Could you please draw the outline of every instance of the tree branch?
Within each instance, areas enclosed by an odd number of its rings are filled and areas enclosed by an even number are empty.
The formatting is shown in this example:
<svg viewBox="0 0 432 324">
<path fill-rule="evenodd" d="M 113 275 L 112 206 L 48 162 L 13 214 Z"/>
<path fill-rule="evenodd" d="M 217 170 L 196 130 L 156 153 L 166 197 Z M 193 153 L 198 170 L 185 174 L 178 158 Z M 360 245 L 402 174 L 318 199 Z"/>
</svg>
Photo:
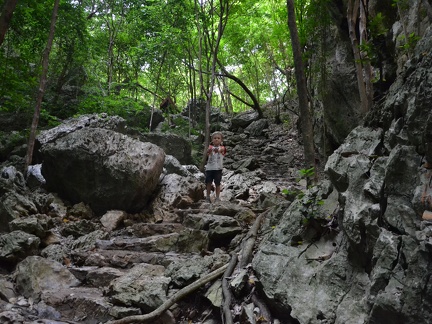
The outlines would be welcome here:
<svg viewBox="0 0 432 324">
<path fill-rule="evenodd" d="M 153 323 L 156 318 L 160 316 L 166 311 L 174 304 L 197 289 L 209 282 L 219 277 L 228 268 L 228 264 L 227 264 L 208 274 L 204 277 L 185 287 L 180 290 L 171 297 L 155 310 L 147 314 L 143 315 L 137 315 L 126 317 L 122 319 L 108 322 L 108 324 L 117 324 L 140 323 Z"/>
<path fill-rule="evenodd" d="M 237 262 L 237 257 L 236 253 L 233 253 L 232 257 L 228 266 L 224 274 L 222 281 L 223 303 L 222 307 L 223 311 L 223 324 L 233 324 L 233 322 L 231 310 L 231 306 L 232 296 L 227 279 L 229 277 L 230 277 L 234 270 L 236 266 Z"/>
</svg>

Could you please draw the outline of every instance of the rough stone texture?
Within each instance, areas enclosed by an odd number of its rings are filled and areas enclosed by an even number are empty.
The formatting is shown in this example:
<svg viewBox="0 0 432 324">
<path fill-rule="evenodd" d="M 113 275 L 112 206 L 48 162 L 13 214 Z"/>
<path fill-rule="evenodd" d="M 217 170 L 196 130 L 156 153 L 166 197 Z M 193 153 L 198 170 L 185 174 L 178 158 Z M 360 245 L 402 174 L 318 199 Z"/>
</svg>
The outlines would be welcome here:
<svg viewBox="0 0 432 324">
<path fill-rule="evenodd" d="M 24 259 L 28 256 L 37 255 L 40 243 L 40 240 L 37 236 L 18 230 L 0 236 L 0 261 L 4 263 L 9 265 L 13 265 Z"/>
<path fill-rule="evenodd" d="M 253 122 L 254 122 L 260 119 L 259 118 L 258 112 L 254 111 L 248 111 L 235 115 L 231 120 L 231 127 L 232 129 L 243 128 L 243 129 L 247 127 Z"/>
<path fill-rule="evenodd" d="M 174 134 L 166 133 L 159 133 L 155 132 L 153 133 L 139 134 L 139 139 L 144 142 L 149 142 L 154 144 L 158 146 L 163 149 L 166 154 L 174 156 L 181 164 L 192 164 L 192 147 L 189 141 L 182 137 Z"/>
<path fill-rule="evenodd" d="M 338 219 L 340 230 L 337 249 L 328 260 L 304 262 L 300 254 L 307 256 L 317 248 L 323 248 L 322 241 L 308 247 L 303 241 L 300 249 L 292 246 L 291 237 L 300 238 L 302 215 L 295 209 L 296 201 L 286 211 L 267 240 L 263 242 L 253 263 L 266 293 L 273 306 L 281 315 L 290 313 L 289 320 L 293 317 L 301 323 L 320 323 L 324 320 L 333 323 L 424 323 L 432 321 L 431 306 L 431 285 L 427 279 L 431 274 L 429 267 L 432 247 L 430 222 L 420 219 L 428 210 L 432 210 L 429 185 L 432 174 L 430 170 L 422 167 L 422 154 L 430 160 L 430 131 L 431 55 L 432 32 L 429 28 L 419 43 L 411 60 L 406 64 L 403 75 L 393 84 L 380 110 L 374 111 L 370 114 L 369 128 L 357 127 L 351 132 L 342 145 L 328 159 L 325 170 L 338 193 L 341 213 Z"/>
<path fill-rule="evenodd" d="M 245 133 L 249 134 L 253 136 L 259 136 L 264 135 L 264 131 L 268 128 L 269 124 L 267 119 L 263 118 L 253 122 L 245 128 Z"/>
<path fill-rule="evenodd" d="M 153 144 L 140 142 L 119 133 L 98 128 L 83 128 L 60 138 L 53 142 L 45 145 L 40 149 L 43 160 L 42 172 L 47 182 L 48 188 L 74 203 L 83 202 L 88 203 L 96 213 L 102 213 L 111 209 L 121 209 L 127 211 L 138 211 L 144 208 L 157 185 L 163 166 L 165 155 L 161 149 Z"/>
<path fill-rule="evenodd" d="M 137 265 L 131 269 L 128 273 L 123 276 L 113 280 L 108 288 L 107 296 L 110 296 L 114 304 L 121 306 L 132 306 L 139 307 L 145 311 L 143 312 L 149 312 L 155 309 L 166 301 L 168 286 L 170 278 L 164 276 L 165 267 L 155 265 L 143 264 L 141 265 Z"/>
<path fill-rule="evenodd" d="M 332 323 L 409 323 L 428 322 L 432 320 L 430 309 L 431 290 L 429 281 L 424 279 L 432 272 L 428 268 L 432 246 L 430 226 L 421 224 L 421 216 L 427 205 L 419 203 L 426 180 L 432 174 L 421 167 L 421 159 L 414 146 L 397 144 L 388 152 L 383 147 L 391 147 L 380 129 L 357 127 L 348 137 L 340 148 L 335 151 L 326 164 L 326 171 L 338 192 L 340 208 L 337 230 L 319 233 L 316 226 L 310 227 L 312 219 L 316 225 L 319 218 L 317 201 L 312 191 L 304 198 L 294 201 L 285 212 L 268 239 L 263 241 L 253 263 L 267 296 L 281 317 L 289 313 L 286 320 L 293 318 L 302 323 L 320 323 L 324 319 Z"/>
<path fill-rule="evenodd" d="M 203 182 L 199 182 L 196 178 L 190 175 L 185 177 L 174 173 L 168 174 L 163 177 L 159 185 L 159 189 L 155 195 L 152 205 L 153 209 L 156 210 L 160 218 L 166 221 L 172 221 L 172 215 L 165 212 L 165 206 L 170 206 L 174 208 L 184 208 L 187 206 L 204 198 L 204 193 L 205 185 Z"/>
<path fill-rule="evenodd" d="M 18 264 L 16 272 L 16 278 L 17 288 L 23 296 L 28 298 L 31 297 L 36 300 L 40 300 L 40 294 L 45 291 L 52 291 L 56 292 L 61 289 L 73 287 L 79 285 L 80 283 L 72 274 L 71 272 L 58 262 L 50 260 L 37 256 L 30 256 Z"/>
<path fill-rule="evenodd" d="M 124 119 L 118 116 L 110 116 L 104 113 L 100 114 L 96 114 L 82 115 L 76 118 L 71 118 L 64 121 L 59 126 L 42 131 L 36 138 L 36 149 L 44 145 L 55 141 L 60 138 L 76 131 L 80 129 L 87 128 L 101 128 L 118 132 L 124 133 L 126 124 Z"/>
</svg>

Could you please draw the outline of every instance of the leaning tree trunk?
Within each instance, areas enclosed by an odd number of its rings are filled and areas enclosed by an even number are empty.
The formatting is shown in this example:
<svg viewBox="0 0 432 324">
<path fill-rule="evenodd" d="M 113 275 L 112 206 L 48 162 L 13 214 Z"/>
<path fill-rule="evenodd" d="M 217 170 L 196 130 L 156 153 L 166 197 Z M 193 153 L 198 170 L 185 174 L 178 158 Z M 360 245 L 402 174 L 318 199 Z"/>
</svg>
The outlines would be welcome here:
<svg viewBox="0 0 432 324">
<path fill-rule="evenodd" d="M 313 138 L 314 138 L 312 118 L 308 102 L 306 81 L 298 33 L 297 28 L 295 13 L 294 0 L 287 0 L 288 20 L 288 25 L 290 33 L 295 67 L 295 73 L 297 84 L 297 89 L 299 100 L 300 124 L 302 132 L 303 142 L 304 148 L 305 168 L 308 169 L 316 167 L 315 159 Z"/>
<path fill-rule="evenodd" d="M 53 41 L 54 36 L 59 4 L 59 0 L 55 0 L 52 14 L 49 34 L 46 47 L 43 54 L 42 67 L 42 74 L 41 72 L 39 87 L 34 114 L 30 132 L 27 150 L 27 153 L 25 161 L 24 174 L 27 175 L 27 170 L 32 161 L 37 128 L 39 120 L 41 107 L 42 102 L 45 90 L 47 78 L 48 66 L 49 57 Z"/>
<path fill-rule="evenodd" d="M 360 45 L 365 44 L 367 40 L 366 33 L 366 19 L 363 2 L 359 0 L 348 0 L 347 17 L 349 34 L 351 41 L 356 70 L 361 107 L 360 109 L 363 116 L 371 109 L 373 93 L 372 92 L 372 72 L 369 58 L 362 54 L 360 50 Z M 357 37 L 356 29 L 357 23 L 357 18 L 359 14 L 359 9 L 361 10 L 360 15 L 359 27 L 360 41 Z"/>
</svg>

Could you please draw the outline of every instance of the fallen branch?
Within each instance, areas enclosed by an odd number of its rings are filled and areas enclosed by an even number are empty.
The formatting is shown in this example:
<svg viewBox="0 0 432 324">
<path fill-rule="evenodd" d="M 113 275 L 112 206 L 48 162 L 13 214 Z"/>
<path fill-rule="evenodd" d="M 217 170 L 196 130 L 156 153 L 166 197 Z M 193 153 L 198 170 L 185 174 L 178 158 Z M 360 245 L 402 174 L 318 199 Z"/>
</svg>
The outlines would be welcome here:
<svg viewBox="0 0 432 324">
<path fill-rule="evenodd" d="M 230 277 L 234 270 L 237 263 L 237 257 L 236 253 L 233 253 L 229 264 L 224 274 L 222 281 L 223 303 L 222 308 L 223 312 L 223 324 L 233 324 L 233 321 L 231 312 L 231 308 L 232 295 L 229 286 L 227 278 Z"/>
<path fill-rule="evenodd" d="M 262 220 L 264 216 L 268 212 L 264 212 L 259 215 L 256 219 L 253 225 L 249 231 L 245 243 L 244 243 L 242 248 L 241 255 L 239 263 L 239 268 L 243 268 L 247 266 L 250 262 L 252 260 L 253 248 L 255 244 L 256 239 L 258 235 L 258 232 L 260 228 Z"/>
<path fill-rule="evenodd" d="M 150 313 L 142 315 L 137 315 L 126 317 L 121 319 L 108 322 L 108 324 L 118 324 L 141 323 L 154 323 L 154 320 L 160 316 L 166 311 L 174 304 L 197 289 L 209 282 L 217 278 L 224 273 L 224 271 L 228 268 L 228 264 L 227 264 L 208 274 L 204 277 L 185 287 L 180 290 L 171 297 L 155 310 Z"/>
</svg>

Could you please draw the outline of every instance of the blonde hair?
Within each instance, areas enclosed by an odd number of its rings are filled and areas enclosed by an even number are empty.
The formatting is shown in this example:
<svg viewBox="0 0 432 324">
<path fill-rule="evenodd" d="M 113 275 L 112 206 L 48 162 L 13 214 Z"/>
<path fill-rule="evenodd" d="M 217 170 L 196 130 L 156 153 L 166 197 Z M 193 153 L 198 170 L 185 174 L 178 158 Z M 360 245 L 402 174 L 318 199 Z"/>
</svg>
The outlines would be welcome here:
<svg viewBox="0 0 432 324">
<path fill-rule="evenodd" d="M 211 138 L 212 140 L 214 136 L 219 135 L 221 136 L 221 140 L 223 140 L 223 134 L 221 132 L 217 131 L 211 134 Z"/>
</svg>

